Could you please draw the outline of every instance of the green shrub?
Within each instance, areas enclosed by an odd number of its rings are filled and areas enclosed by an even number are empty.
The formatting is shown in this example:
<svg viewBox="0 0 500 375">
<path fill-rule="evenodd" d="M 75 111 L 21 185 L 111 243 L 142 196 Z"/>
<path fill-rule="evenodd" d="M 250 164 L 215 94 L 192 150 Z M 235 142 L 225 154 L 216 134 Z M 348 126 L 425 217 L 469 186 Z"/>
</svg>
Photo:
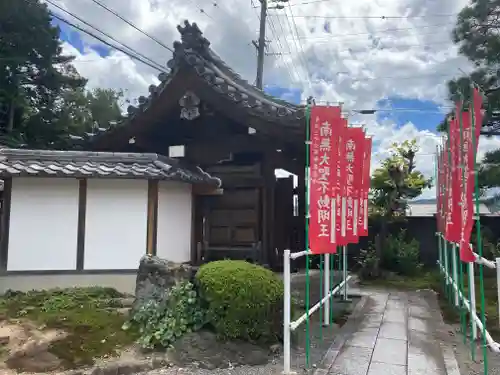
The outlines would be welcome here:
<svg viewBox="0 0 500 375">
<path fill-rule="evenodd" d="M 383 255 L 383 267 L 388 270 L 393 271 L 404 276 L 414 276 L 421 270 L 422 266 L 419 260 L 420 256 L 420 246 L 417 240 L 413 239 L 409 241 L 406 239 L 406 230 L 402 230 L 396 235 L 390 235 L 387 239 Z"/>
<path fill-rule="evenodd" d="M 367 249 L 361 249 L 360 254 L 356 259 L 357 263 L 359 267 L 359 275 L 362 280 L 372 280 L 380 277 L 379 266 L 380 261 L 373 246 L 371 246 Z"/>
<path fill-rule="evenodd" d="M 241 261 L 223 260 L 208 263 L 202 266 L 197 273 L 196 280 L 201 296 L 207 307 L 209 323 L 222 338 L 231 339 L 237 338 L 252 341 L 273 341 L 281 339 L 282 335 L 283 309 L 283 285 L 281 280 L 272 272 L 260 266 Z"/>
<path fill-rule="evenodd" d="M 187 281 L 178 283 L 169 290 L 163 291 L 158 291 L 133 314 L 130 320 L 122 328 L 126 330 L 132 327 L 137 327 L 139 331 L 140 335 L 138 342 L 141 347 L 151 349 L 160 347 L 167 348 L 176 340 L 186 333 L 198 330 L 204 326 L 206 322 L 206 311 L 201 307 L 200 301 L 192 283 Z"/>
</svg>

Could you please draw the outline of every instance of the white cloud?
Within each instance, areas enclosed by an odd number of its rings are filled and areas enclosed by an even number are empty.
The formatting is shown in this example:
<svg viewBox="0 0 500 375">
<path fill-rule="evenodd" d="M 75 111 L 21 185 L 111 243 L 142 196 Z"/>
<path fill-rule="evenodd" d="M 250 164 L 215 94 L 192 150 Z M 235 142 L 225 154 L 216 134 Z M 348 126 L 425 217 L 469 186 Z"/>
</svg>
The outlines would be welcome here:
<svg viewBox="0 0 500 375">
<path fill-rule="evenodd" d="M 270 51 L 283 55 L 266 57 L 265 82 L 283 87 L 298 87 L 304 89 L 304 98 L 311 94 L 319 101 L 344 102 L 346 108 L 373 108 L 380 99 L 395 95 L 430 100 L 446 107 L 446 80 L 461 74 L 460 69 L 469 70 L 471 65 L 459 55 L 450 37 L 457 14 L 468 0 L 418 0 L 328 1 L 307 3 L 302 0 L 290 0 L 291 7 L 281 11 L 269 10 L 267 37 L 270 41 Z M 100 0 L 105 4 L 169 47 L 180 37 L 175 27 L 185 19 L 197 22 L 214 49 L 225 61 L 250 82 L 254 82 L 256 67 L 256 52 L 252 42 L 258 35 L 258 9 L 252 8 L 252 3 L 259 4 L 258 0 L 153 0 Z M 147 93 L 147 87 L 156 81 L 157 72 L 117 51 L 103 59 L 89 48 L 82 54 L 66 43 L 64 49 L 76 56 L 75 66 L 89 81 L 89 86 L 123 89 L 130 100 Z M 172 57 L 170 52 L 89 0 L 52 0 L 70 11 L 159 63 L 164 64 Z M 437 141 L 436 134 L 418 129 L 411 123 L 398 127 L 389 120 L 377 122 L 374 116 L 353 116 L 351 121 L 364 121 L 375 142 L 373 167 L 386 155 L 386 150 L 394 142 L 416 137 L 421 148 L 416 166 L 427 176 L 434 176 L 433 155 Z M 481 139 L 481 152 L 495 147 L 497 141 L 493 139 Z M 97 43 L 91 37 L 83 37 L 89 45 Z M 54 9 L 59 14 L 66 18 L 70 17 Z M 303 16 L 321 16 L 310 19 Z"/>
</svg>

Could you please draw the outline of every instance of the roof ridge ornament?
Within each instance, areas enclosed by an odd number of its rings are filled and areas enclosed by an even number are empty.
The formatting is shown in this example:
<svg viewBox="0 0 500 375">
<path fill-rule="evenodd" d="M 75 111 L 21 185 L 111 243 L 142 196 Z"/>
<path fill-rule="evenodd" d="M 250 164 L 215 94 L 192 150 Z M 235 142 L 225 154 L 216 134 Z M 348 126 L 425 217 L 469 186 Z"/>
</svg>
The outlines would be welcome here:
<svg viewBox="0 0 500 375">
<path fill-rule="evenodd" d="M 202 32 L 198 26 L 195 22 L 191 23 L 186 19 L 184 22 L 184 27 L 180 25 L 176 26 L 178 30 L 181 35 L 181 39 L 184 49 L 191 49 L 203 55 L 207 54 L 209 50 L 210 44 L 207 38 L 204 37 Z"/>
</svg>

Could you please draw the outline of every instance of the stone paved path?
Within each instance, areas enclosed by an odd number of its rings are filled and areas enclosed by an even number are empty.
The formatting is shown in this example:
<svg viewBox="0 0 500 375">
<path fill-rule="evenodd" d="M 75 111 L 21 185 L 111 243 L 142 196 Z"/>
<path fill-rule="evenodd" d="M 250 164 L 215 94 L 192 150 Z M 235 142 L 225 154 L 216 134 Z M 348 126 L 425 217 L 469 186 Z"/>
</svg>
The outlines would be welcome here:
<svg viewBox="0 0 500 375">
<path fill-rule="evenodd" d="M 436 300 L 434 295 L 429 296 L 416 292 L 397 292 L 358 290 L 350 289 L 350 293 L 366 295 L 362 304 L 345 329 L 350 332 L 339 342 L 334 343 L 325 358 L 322 365 L 314 374 L 319 375 L 460 375 L 452 349 L 438 339 L 443 324 L 439 309 L 435 304 Z"/>
</svg>

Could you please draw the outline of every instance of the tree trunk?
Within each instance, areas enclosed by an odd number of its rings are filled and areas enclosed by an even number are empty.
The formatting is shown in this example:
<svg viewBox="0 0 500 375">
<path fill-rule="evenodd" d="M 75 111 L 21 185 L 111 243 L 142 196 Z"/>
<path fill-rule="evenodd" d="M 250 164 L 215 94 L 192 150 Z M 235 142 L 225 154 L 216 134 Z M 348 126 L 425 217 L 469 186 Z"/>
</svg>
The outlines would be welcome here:
<svg viewBox="0 0 500 375">
<path fill-rule="evenodd" d="M 14 126 L 15 105 L 15 100 L 13 99 L 10 100 L 9 106 L 7 122 L 6 127 L 6 133 L 8 134 L 12 133 Z"/>
<path fill-rule="evenodd" d="M 388 218 L 382 215 L 381 219 L 379 232 L 376 237 L 376 241 L 375 245 L 376 255 L 378 259 L 378 273 L 380 273 L 380 267 L 382 264 L 382 260 L 387 237 L 388 235 Z"/>
</svg>

